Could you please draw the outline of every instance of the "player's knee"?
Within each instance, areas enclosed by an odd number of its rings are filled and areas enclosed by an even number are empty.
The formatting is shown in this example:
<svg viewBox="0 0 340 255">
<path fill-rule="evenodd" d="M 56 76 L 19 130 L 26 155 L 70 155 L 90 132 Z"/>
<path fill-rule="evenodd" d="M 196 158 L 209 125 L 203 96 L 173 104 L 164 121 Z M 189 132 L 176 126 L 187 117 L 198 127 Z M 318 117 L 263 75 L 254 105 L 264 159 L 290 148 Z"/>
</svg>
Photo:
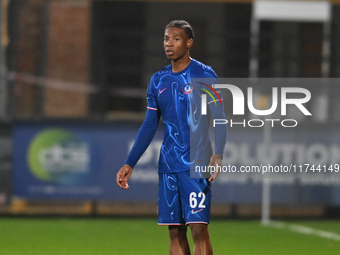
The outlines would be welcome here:
<svg viewBox="0 0 340 255">
<path fill-rule="evenodd" d="M 171 240 L 177 239 L 181 239 L 186 238 L 187 228 L 187 227 L 183 225 L 178 225 L 180 226 L 169 226 L 169 235 Z"/>
<path fill-rule="evenodd" d="M 190 224 L 191 234 L 192 232 L 192 237 L 194 241 L 194 242 L 208 239 L 209 238 L 208 225 L 206 224 L 200 224 L 196 223 L 198 224 Z"/>
</svg>

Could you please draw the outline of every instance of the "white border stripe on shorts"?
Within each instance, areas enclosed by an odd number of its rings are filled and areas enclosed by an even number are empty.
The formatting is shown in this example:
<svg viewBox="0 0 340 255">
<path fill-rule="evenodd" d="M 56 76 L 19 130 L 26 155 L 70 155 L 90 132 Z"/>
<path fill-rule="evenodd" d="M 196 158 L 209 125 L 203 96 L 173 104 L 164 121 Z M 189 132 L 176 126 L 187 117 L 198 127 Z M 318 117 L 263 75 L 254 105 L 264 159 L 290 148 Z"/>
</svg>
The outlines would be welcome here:
<svg viewBox="0 0 340 255">
<path fill-rule="evenodd" d="M 186 225 L 191 224 L 197 223 L 202 224 L 210 224 L 207 222 L 202 222 L 196 221 L 198 222 L 194 221 L 196 222 L 187 222 Z"/>
<path fill-rule="evenodd" d="M 158 225 L 185 225 L 185 223 L 158 223 Z"/>
</svg>

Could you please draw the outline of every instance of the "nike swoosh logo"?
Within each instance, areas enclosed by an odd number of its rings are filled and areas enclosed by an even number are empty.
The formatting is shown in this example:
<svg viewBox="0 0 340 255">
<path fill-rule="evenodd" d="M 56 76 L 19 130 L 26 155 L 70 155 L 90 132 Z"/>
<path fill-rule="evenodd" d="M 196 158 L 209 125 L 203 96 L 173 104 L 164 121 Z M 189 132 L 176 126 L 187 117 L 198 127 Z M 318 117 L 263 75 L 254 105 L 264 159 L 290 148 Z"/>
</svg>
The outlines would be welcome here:
<svg viewBox="0 0 340 255">
<path fill-rule="evenodd" d="M 163 88 L 165 89 L 160 90 L 162 89 L 159 89 L 158 94 L 160 94 L 164 92 L 167 88 Z"/>
<path fill-rule="evenodd" d="M 204 209 L 201 209 L 196 211 L 192 210 L 191 213 L 191 214 L 195 214 L 203 210 Z"/>
</svg>

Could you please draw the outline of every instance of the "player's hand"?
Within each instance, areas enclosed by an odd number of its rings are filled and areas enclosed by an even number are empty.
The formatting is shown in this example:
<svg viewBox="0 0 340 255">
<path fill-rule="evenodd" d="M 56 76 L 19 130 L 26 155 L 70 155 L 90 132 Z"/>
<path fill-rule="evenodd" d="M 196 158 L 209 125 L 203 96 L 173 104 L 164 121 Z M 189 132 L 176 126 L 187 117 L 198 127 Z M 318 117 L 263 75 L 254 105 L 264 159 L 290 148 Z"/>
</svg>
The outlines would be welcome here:
<svg viewBox="0 0 340 255">
<path fill-rule="evenodd" d="M 214 181 L 217 177 L 219 173 L 218 168 L 219 170 L 219 166 L 220 168 L 222 164 L 222 157 L 220 155 L 216 154 L 214 154 L 210 159 L 209 167 L 210 166 L 215 166 L 215 170 L 216 170 L 213 174 L 209 179 L 209 183 L 210 182 Z"/>
<path fill-rule="evenodd" d="M 133 170 L 129 165 L 125 164 L 118 172 L 117 174 L 116 181 L 119 187 L 123 189 L 128 189 L 129 187 L 128 183 L 128 179 L 129 179 L 131 175 Z"/>
</svg>

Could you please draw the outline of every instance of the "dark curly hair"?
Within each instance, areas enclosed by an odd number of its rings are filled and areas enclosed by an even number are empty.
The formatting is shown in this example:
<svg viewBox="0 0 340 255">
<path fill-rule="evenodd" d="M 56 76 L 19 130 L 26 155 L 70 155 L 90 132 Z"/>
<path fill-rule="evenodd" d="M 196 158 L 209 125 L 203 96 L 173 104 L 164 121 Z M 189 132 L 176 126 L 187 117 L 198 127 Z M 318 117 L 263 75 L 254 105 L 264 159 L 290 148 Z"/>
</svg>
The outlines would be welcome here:
<svg viewBox="0 0 340 255">
<path fill-rule="evenodd" d="M 194 37 L 194 32 L 191 26 L 187 21 L 181 20 L 173 20 L 164 28 L 166 29 L 172 27 L 179 28 L 184 30 L 188 36 L 189 39 L 193 39 Z"/>
</svg>

